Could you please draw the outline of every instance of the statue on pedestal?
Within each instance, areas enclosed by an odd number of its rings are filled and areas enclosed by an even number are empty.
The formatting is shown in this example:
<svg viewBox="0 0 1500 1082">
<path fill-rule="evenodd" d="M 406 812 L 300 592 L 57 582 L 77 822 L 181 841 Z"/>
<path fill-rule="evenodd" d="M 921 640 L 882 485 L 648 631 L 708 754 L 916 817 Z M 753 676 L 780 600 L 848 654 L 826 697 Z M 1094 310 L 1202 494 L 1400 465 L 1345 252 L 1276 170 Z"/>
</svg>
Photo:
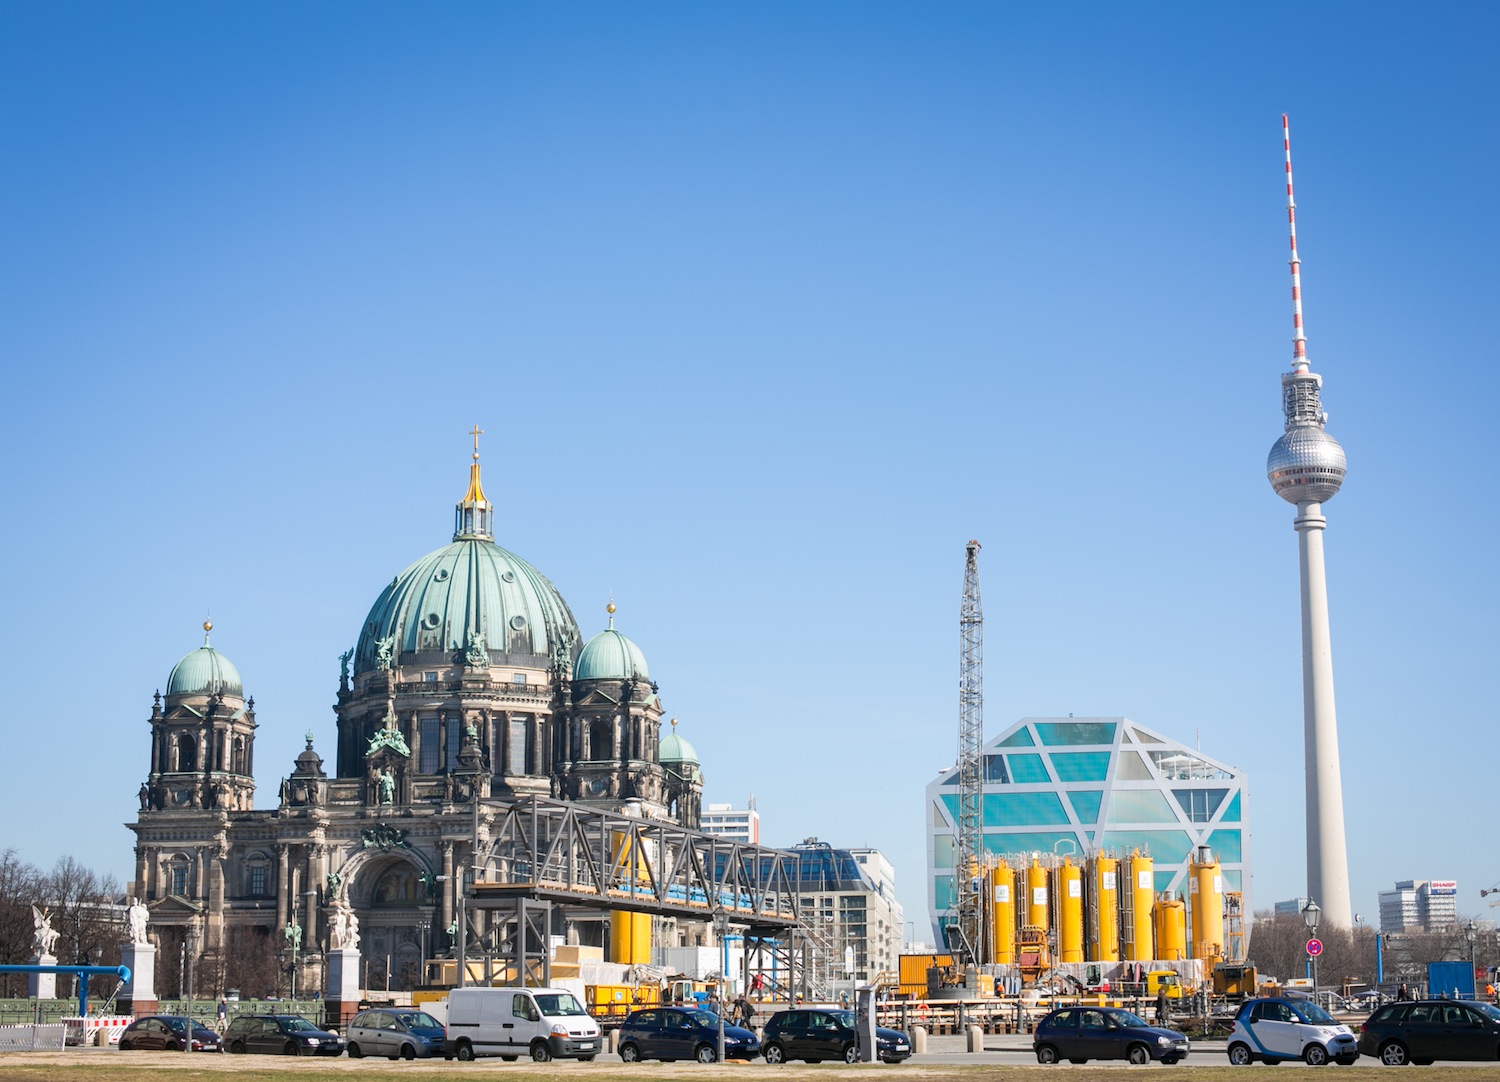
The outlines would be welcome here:
<svg viewBox="0 0 1500 1082">
<path fill-rule="evenodd" d="M 33 904 L 34 934 L 34 951 L 38 957 L 47 956 L 52 956 L 59 934 L 52 926 L 49 917 L 40 909 Z"/>
</svg>

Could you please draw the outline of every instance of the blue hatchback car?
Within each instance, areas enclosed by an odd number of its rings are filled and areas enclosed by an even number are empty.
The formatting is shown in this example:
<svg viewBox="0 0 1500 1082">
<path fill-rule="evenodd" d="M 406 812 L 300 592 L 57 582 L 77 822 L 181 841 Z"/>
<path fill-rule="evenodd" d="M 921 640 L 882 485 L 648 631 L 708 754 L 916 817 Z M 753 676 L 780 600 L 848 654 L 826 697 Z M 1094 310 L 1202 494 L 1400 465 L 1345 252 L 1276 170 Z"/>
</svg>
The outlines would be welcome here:
<svg viewBox="0 0 1500 1082">
<path fill-rule="evenodd" d="M 1094 1059 L 1121 1059 L 1137 1065 L 1156 1061 L 1172 1065 L 1190 1053 L 1190 1042 L 1184 1034 L 1173 1030 L 1152 1026 L 1128 1010 L 1103 1007 L 1070 1007 L 1052 1011 L 1038 1023 L 1034 1032 L 1033 1045 L 1038 1062 L 1046 1065 L 1065 1059 L 1075 1064 Z"/>
<path fill-rule="evenodd" d="M 620 1030 L 618 1050 L 622 1061 L 629 1063 L 650 1059 L 663 1060 L 694 1060 L 704 1063 L 716 1062 L 720 1017 L 707 1009 L 660 1007 L 634 1011 L 627 1018 Z M 726 1058 L 753 1058 L 760 1053 L 759 1040 L 752 1031 L 730 1024 L 726 1021 L 723 1026 Z"/>
</svg>

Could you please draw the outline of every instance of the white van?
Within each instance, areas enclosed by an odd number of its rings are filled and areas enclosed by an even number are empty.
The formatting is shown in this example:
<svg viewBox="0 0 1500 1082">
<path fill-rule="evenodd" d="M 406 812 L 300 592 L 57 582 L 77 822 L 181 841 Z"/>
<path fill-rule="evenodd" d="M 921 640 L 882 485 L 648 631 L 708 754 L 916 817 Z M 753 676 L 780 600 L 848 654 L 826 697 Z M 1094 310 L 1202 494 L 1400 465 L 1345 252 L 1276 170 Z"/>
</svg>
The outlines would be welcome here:
<svg viewBox="0 0 1500 1082">
<path fill-rule="evenodd" d="M 524 1054 L 541 1063 L 556 1057 L 592 1061 L 602 1049 L 602 1030 L 570 991 L 557 988 L 469 987 L 452 989 L 448 996 L 446 1052 L 464 1062 L 480 1056 L 499 1056 L 509 1062 Z"/>
</svg>

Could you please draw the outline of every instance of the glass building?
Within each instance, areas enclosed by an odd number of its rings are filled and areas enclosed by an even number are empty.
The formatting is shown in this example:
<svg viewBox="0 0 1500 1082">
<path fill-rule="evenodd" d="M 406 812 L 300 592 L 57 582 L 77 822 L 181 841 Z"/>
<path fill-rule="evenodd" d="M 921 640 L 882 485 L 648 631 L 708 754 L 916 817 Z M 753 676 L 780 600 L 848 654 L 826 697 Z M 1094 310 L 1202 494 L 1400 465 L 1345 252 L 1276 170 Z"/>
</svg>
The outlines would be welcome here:
<svg viewBox="0 0 1500 1082">
<path fill-rule="evenodd" d="M 1125 718 L 1068 718 L 1024 718 L 984 745 L 981 826 L 986 852 L 1016 858 L 1034 853 L 1080 858 L 1100 853 L 1124 857 L 1136 850 L 1153 858 L 1156 892 L 1189 893 L 1188 868 L 1197 846 L 1209 846 L 1221 864 L 1225 892 L 1241 892 L 1242 913 L 1251 914 L 1249 836 L 1245 774 Z M 959 799 L 957 765 L 942 772 L 926 790 L 928 898 L 936 942 L 941 942 L 941 927 L 956 917 L 954 861 Z"/>
</svg>

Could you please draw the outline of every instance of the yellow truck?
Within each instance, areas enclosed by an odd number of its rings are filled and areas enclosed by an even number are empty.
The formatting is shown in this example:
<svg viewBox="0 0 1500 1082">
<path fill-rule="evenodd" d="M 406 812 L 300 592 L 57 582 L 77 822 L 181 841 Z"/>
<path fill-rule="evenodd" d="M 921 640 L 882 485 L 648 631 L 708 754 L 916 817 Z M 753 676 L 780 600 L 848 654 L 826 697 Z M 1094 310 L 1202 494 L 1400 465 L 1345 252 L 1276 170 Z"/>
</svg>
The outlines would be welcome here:
<svg viewBox="0 0 1500 1082">
<path fill-rule="evenodd" d="M 1183 984 L 1178 973 L 1172 970 L 1151 970 L 1146 975 L 1146 993 L 1148 997 L 1153 998 L 1157 997 L 1161 989 L 1165 988 L 1168 999 L 1180 1000 L 1191 994 L 1191 990 Z"/>
</svg>

